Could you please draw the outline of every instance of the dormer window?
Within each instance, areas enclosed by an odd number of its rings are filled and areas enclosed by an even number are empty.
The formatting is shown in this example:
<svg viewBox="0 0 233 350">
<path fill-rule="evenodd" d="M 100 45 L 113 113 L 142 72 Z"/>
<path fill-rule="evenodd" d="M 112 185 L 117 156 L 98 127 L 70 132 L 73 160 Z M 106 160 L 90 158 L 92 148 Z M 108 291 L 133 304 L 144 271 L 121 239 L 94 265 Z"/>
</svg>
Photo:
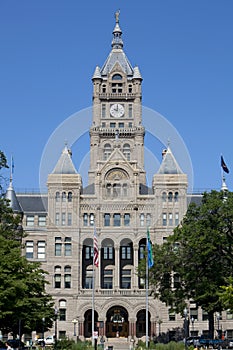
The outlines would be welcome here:
<svg viewBox="0 0 233 350">
<path fill-rule="evenodd" d="M 122 76 L 119 74 L 114 74 L 112 78 L 112 80 L 122 80 Z"/>
</svg>

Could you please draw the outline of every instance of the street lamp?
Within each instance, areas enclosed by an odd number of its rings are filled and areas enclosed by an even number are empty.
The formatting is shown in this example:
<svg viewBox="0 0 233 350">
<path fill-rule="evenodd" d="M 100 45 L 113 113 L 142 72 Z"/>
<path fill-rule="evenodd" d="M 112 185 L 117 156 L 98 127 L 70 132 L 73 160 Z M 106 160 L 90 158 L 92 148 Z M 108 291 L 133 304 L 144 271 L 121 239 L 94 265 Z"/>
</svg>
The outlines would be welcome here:
<svg viewBox="0 0 233 350">
<path fill-rule="evenodd" d="M 192 333 L 193 343 L 193 347 L 194 345 L 194 322 L 195 320 L 193 316 L 191 317 L 192 329 Z"/>
<path fill-rule="evenodd" d="M 42 321 L 42 338 L 44 342 L 44 327 L 45 319 L 43 316 Z"/>
<path fill-rule="evenodd" d="M 73 336 L 76 337 L 76 326 L 77 322 L 78 322 L 76 318 L 75 317 L 72 321 L 73 325 L 74 325 Z"/>
<path fill-rule="evenodd" d="M 219 335 L 220 331 L 220 313 L 218 312 L 216 313 L 217 323 L 217 334 L 219 339 L 219 337 L 220 333 Z"/>
<path fill-rule="evenodd" d="M 58 308 L 56 307 L 55 306 L 54 311 L 55 326 L 55 340 L 54 338 L 55 343 L 54 346 L 55 350 L 56 350 L 57 344 L 57 326 L 58 312 Z"/>
<path fill-rule="evenodd" d="M 187 339 L 189 335 L 189 326 L 188 311 L 186 307 L 185 308 L 183 312 L 184 316 L 184 335 L 185 349 L 187 349 Z"/>
</svg>

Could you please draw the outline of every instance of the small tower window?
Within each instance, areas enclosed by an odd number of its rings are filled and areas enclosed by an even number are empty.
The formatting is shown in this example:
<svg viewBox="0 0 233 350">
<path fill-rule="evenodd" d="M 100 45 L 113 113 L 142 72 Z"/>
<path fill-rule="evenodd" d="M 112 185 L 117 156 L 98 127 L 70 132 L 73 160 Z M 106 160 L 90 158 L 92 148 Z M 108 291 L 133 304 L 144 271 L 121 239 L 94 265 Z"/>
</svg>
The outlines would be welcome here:
<svg viewBox="0 0 233 350">
<path fill-rule="evenodd" d="M 132 85 L 129 85 L 128 90 L 129 93 L 132 93 Z"/>
<path fill-rule="evenodd" d="M 111 151 L 111 145 L 108 143 L 104 145 L 104 154 L 103 156 L 104 160 L 107 160 L 111 154 L 112 149 Z"/>
<path fill-rule="evenodd" d="M 106 85 L 104 85 L 106 84 L 102 85 L 102 93 L 106 93 Z"/>
<path fill-rule="evenodd" d="M 124 144 L 123 147 L 123 153 L 127 160 L 130 160 L 130 145 L 128 144 Z"/>
<path fill-rule="evenodd" d="M 129 104 L 128 109 L 129 118 L 132 118 L 133 116 L 133 105 L 131 104 Z"/>
<path fill-rule="evenodd" d="M 106 105 L 104 104 L 102 104 L 102 118 L 106 118 Z"/>
<path fill-rule="evenodd" d="M 174 201 L 177 202 L 178 202 L 179 194 L 178 192 L 175 192 L 174 197 Z"/>
<path fill-rule="evenodd" d="M 167 196 L 166 192 L 163 192 L 162 195 L 162 201 L 165 202 L 166 202 L 167 198 Z"/>
</svg>

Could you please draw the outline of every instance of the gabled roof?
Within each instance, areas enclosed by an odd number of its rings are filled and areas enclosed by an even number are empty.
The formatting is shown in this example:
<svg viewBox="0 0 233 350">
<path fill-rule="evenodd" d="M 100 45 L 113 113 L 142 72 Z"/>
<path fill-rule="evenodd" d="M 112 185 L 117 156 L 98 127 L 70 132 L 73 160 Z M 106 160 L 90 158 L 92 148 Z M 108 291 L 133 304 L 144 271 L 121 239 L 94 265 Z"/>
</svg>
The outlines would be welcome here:
<svg viewBox="0 0 233 350">
<path fill-rule="evenodd" d="M 77 174 L 77 172 L 71 158 L 71 152 L 66 145 L 52 173 L 53 174 Z"/>
<path fill-rule="evenodd" d="M 14 213 L 18 214 L 23 213 L 23 211 L 16 196 L 16 194 L 13 187 L 12 180 L 11 178 L 10 183 L 5 195 L 5 198 L 9 200 L 9 205 L 13 211 Z"/>
<path fill-rule="evenodd" d="M 169 147 L 163 153 L 163 159 L 160 167 L 158 171 L 158 174 L 183 174 L 183 173 L 176 160 Z"/>
</svg>

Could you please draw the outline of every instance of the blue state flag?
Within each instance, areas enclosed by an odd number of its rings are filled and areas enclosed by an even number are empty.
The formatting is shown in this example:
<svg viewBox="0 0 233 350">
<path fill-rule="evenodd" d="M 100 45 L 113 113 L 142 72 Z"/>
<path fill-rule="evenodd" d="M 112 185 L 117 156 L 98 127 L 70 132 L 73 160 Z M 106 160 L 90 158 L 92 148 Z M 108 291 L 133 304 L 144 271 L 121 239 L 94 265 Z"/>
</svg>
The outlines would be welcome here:
<svg viewBox="0 0 233 350">
<path fill-rule="evenodd" d="M 147 258 L 148 266 L 149 270 L 154 264 L 153 257 L 152 247 L 152 243 L 150 239 L 150 233 L 148 228 L 147 233 Z"/>
</svg>

